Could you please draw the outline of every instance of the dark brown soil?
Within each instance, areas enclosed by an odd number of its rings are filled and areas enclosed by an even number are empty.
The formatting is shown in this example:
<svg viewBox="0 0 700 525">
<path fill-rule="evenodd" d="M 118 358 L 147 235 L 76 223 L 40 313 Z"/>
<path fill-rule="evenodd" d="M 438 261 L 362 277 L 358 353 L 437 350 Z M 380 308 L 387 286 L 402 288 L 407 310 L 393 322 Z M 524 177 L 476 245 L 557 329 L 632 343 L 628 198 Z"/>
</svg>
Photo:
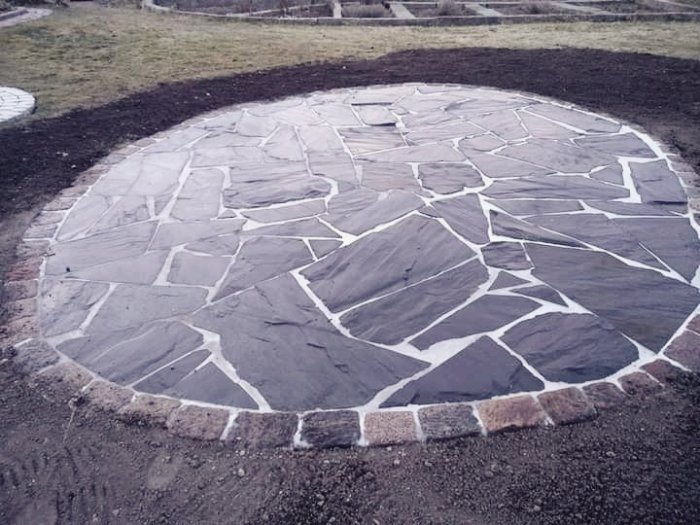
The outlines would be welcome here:
<svg viewBox="0 0 700 525">
<path fill-rule="evenodd" d="M 671 394 L 626 407 L 586 424 L 438 444 L 371 450 L 248 453 L 243 456 L 219 443 L 200 443 L 171 437 L 159 430 L 125 425 L 104 414 L 91 414 L 80 408 L 72 417 L 68 401 L 31 388 L 0 356 L 0 523 L 330 523 L 454 523 L 518 524 L 523 523 L 599 523 L 672 524 L 695 523 L 700 512 L 700 383 L 689 379 Z M 0 131 L 0 273 L 9 259 L 15 242 L 35 209 L 117 145 L 155 133 L 202 112 L 245 101 L 274 98 L 325 88 L 409 81 L 456 82 L 524 90 L 569 101 L 634 122 L 677 148 L 696 169 L 700 168 L 700 62 L 652 56 L 566 49 L 530 51 L 472 49 L 464 50 L 402 52 L 374 61 L 308 65 L 216 79 L 167 85 L 98 108 L 75 111 L 63 116 Z"/>
</svg>

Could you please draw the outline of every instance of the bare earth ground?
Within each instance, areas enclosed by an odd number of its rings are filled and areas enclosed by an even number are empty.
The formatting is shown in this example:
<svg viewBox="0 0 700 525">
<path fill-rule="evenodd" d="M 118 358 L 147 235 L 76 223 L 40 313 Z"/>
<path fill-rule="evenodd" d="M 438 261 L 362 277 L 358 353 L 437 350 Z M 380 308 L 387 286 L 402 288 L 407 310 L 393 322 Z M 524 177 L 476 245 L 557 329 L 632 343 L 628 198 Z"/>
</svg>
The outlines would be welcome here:
<svg viewBox="0 0 700 525">
<path fill-rule="evenodd" d="M 5 350 L 0 367 L 0 523 L 323 523 L 459 523 L 490 524 L 549 523 L 602 523 L 669 524 L 696 523 L 700 508 L 700 382 L 688 377 L 662 397 L 632 401 L 625 407 L 586 424 L 442 443 L 367 450 L 241 452 L 230 446 L 177 439 L 159 430 L 126 425 L 104 414 L 91 413 L 81 406 L 73 413 L 66 398 L 30 386 L 12 370 Z M 131 91 L 115 80 L 125 93 L 152 87 L 112 103 L 62 113 L 81 104 L 94 106 L 102 102 L 89 82 L 52 88 L 28 62 L 14 62 L 24 43 L 0 60 L 0 83 L 25 74 L 32 81 L 18 87 L 42 86 L 55 95 L 45 114 L 62 115 L 0 130 L 0 272 L 7 263 L 22 229 L 38 206 L 71 182 L 76 175 L 118 145 L 156 132 L 205 111 L 247 100 L 266 99 L 317 89 L 363 84 L 411 81 L 462 82 L 525 90 L 570 101 L 632 121 L 677 147 L 696 170 L 700 167 L 700 62 L 658 56 L 575 49 L 517 50 L 479 48 L 437 51 L 409 51 L 380 58 L 293 67 L 157 86 L 167 75 L 163 68 L 153 78 L 134 67 Z M 35 49 L 36 57 L 58 57 L 69 36 L 53 40 L 12 30 L 27 42 L 42 40 L 45 50 Z M 111 101 L 118 95 L 98 60 L 88 59 Z M 78 58 L 72 57 L 61 78 L 68 82 Z M 214 75 L 201 64 L 185 76 Z M 102 31 L 85 24 L 80 31 L 88 35 Z M 79 92 L 67 102 L 61 97 L 72 90 Z M 686 56 L 699 57 L 690 43 Z M 593 35 L 580 34 L 582 40 L 594 41 Z M 226 25 L 231 31 L 248 26 Z M 8 40 L 0 33 L 0 47 Z M 176 29 L 182 23 L 168 19 Z"/>
</svg>

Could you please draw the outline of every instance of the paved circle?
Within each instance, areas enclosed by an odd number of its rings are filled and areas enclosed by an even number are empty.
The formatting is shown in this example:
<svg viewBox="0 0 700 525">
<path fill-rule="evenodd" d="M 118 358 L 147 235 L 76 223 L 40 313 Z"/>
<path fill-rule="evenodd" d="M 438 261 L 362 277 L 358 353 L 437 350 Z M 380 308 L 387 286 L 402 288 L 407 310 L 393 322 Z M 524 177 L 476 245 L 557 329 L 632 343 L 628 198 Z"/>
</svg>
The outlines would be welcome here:
<svg viewBox="0 0 700 525">
<path fill-rule="evenodd" d="M 700 252 L 697 228 L 680 182 L 660 147 L 648 136 L 612 119 L 527 95 L 479 88 L 419 84 L 332 91 L 275 102 L 234 107 L 160 136 L 153 143 L 110 168 L 58 223 L 37 227 L 33 237 L 51 238 L 51 253 L 42 268 L 39 299 L 41 336 L 61 353 L 103 378 L 139 391 L 200 403 L 263 411 L 303 411 L 354 408 L 363 413 L 374 409 L 474 401 L 526 392 L 538 392 L 619 377 L 656 358 L 683 327 L 700 302 L 696 275 Z"/>
<path fill-rule="evenodd" d="M 35 98 L 30 94 L 17 88 L 5 87 L 0 86 L 0 124 L 31 113 L 35 105 Z"/>
</svg>

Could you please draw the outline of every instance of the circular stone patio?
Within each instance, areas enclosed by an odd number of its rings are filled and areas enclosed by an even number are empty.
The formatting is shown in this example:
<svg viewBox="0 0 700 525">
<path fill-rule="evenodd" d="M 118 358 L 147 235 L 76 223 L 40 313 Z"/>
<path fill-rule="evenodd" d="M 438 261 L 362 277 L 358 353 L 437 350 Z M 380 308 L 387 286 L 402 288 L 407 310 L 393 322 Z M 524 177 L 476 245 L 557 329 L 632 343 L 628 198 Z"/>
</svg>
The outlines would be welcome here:
<svg viewBox="0 0 700 525">
<path fill-rule="evenodd" d="M 35 98 L 30 94 L 20 89 L 0 86 L 0 124 L 22 117 L 31 113 L 35 105 Z"/>
<path fill-rule="evenodd" d="M 149 415 L 185 435 L 302 445 L 378 444 L 493 432 L 511 428 L 583 420 L 625 396 L 617 387 L 653 390 L 660 385 L 652 378 L 684 364 L 687 348 L 671 342 L 685 330 L 700 302 L 696 276 L 700 253 L 697 227 L 681 183 L 663 147 L 647 135 L 610 118 L 526 94 L 462 86 L 412 84 L 331 91 L 278 101 L 227 108 L 136 144 L 128 157 L 115 157 L 91 186 L 59 196 L 37 219 L 25 238 L 50 242 L 38 279 L 38 326 L 42 338 L 21 343 L 50 365 L 48 346 L 58 351 L 59 363 L 41 372 L 48 378 L 62 376 L 83 385 L 86 397 L 123 414 Z"/>
</svg>

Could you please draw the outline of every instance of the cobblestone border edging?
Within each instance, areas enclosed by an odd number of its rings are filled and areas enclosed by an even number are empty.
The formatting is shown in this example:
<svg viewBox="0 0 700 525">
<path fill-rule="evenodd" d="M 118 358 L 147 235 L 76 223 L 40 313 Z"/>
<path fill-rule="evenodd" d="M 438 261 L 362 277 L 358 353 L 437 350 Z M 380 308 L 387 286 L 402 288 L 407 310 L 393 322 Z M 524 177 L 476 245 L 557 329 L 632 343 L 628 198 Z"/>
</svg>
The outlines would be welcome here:
<svg viewBox="0 0 700 525">
<path fill-rule="evenodd" d="M 365 413 L 354 410 L 315 411 L 298 414 L 282 412 L 264 413 L 195 404 L 166 397 L 140 394 L 102 379 L 54 350 L 40 339 L 36 300 L 41 267 L 49 249 L 49 242 L 41 239 L 51 237 L 70 208 L 113 165 L 166 137 L 172 132 L 228 112 L 229 107 L 194 118 L 116 151 L 78 177 L 73 186 L 62 191 L 35 218 L 17 249 L 17 260 L 6 272 L 5 291 L 8 303 L 7 333 L 0 347 L 14 346 L 14 361 L 18 370 L 30 376 L 32 383 L 70 397 L 74 403 L 105 411 L 124 421 L 165 427 L 174 435 L 205 440 L 219 440 L 242 447 L 323 447 L 382 446 L 418 441 L 429 441 L 469 436 L 478 436 L 546 425 L 567 425 L 595 418 L 599 411 L 619 406 L 629 396 L 647 396 L 663 392 L 667 384 L 685 371 L 700 373 L 700 314 L 689 320 L 657 358 L 634 369 L 628 367 L 611 381 L 596 381 L 579 387 L 569 387 L 536 395 L 520 394 L 481 401 L 372 411 Z M 661 144 L 673 170 L 679 175 L 688 194 L 690 210 L 700 211 L 700 193 L 690 185 L 696 176 L 691 167 L 667 146 Z"/>
</svg>

